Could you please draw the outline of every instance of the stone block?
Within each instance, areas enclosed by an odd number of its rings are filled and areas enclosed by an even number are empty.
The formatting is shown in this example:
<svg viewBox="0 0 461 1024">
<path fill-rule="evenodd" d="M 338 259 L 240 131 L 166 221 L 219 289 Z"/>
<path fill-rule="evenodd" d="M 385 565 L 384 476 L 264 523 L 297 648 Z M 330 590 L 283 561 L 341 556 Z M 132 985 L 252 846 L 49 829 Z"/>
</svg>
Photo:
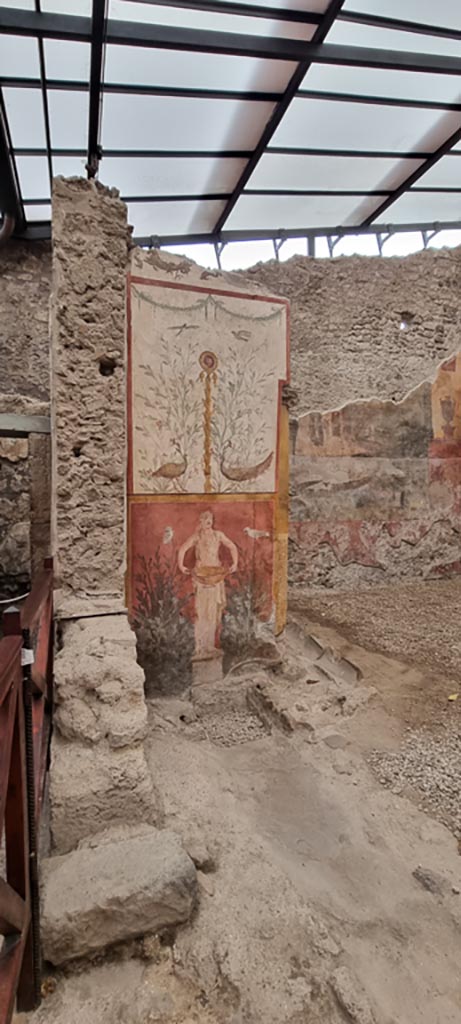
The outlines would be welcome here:
<svg viewBox="0 0 461 1024">
<path fill-rule="evenodd" d="M 196 899 L 197 880 L 195 867 L 176 834 L 151 828 L 126 829 L 117 837 L 102 837 L 102 842 L 84 846 L 66 855 L 53 857 L 42 863 L 42 915 L 41 920 L 44 958 L 56 965 L 100 951 L 116 943 L 177 926 L 189 919 Z"/>
<path fill-rule="evenodd" d="M 27 459 L 29 451 L 29 447 L 27 438 L 6 437 L 0 437 L 0 459 L 5 459 L 10 462 L 15 463 Z"/>
<path fill-rule="evenodd" d="M 65 741 L 56 730 L 52 738 L 50 777 L 50 800 L 52 847 L 58 853 L 65 853 L 75 848 L 83 837 L 94 835 L 107 827 L 119 824 L 145 822 L 156 823 L 159 817 L 151 779 L 142 745 L 113 750 L 101 743 L 89 748 L 82 743 Z"/>
<path fill-rule="evenodd" d="M 144 698 L 144 672 L 136 661 L 136 640 L 125 615 L 81 619 L 63 626 L 63 648 L 55 657 L 55 725 L 65 739 L 94 744 L 104 740 L 114 749 L 142 742 L 147 732 L 147 710 Z"/>
</svg>

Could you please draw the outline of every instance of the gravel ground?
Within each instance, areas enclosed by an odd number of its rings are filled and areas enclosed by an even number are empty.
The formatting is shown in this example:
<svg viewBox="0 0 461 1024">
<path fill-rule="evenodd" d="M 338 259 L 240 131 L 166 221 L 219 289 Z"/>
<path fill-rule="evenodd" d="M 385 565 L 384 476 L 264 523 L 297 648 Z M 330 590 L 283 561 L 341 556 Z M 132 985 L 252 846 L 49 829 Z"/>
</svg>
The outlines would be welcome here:
<svg viewBox="0 0 461 1024">
<path fill-rule="evenodd" d="M 444 671 L 453 676 L 461 675 L 461 649 L 460 632 L 461 610 L 461 578 L 352 591 L 330 592 L 312 591 L 291 595 L 290 606 L 295 610 L 302 609 L 310 619 L 334 626 L 350 639 L 368 649 L 379 650 L 407 662 Z"/>
<path fill-rule="evenodd" d="M 398 752 L 373 751 L 368 760 L 380 782 L 395 793 L 404 794 L 409 790 L 420 797 L 420 806 L 448 826 L 461 840 L 461 809 L 460 790 L 461 768 L 461 715 L 454 712 L 454 719 L 435 733 L 426 728 L 409 731 L 406 741 Z"/>
</svg>

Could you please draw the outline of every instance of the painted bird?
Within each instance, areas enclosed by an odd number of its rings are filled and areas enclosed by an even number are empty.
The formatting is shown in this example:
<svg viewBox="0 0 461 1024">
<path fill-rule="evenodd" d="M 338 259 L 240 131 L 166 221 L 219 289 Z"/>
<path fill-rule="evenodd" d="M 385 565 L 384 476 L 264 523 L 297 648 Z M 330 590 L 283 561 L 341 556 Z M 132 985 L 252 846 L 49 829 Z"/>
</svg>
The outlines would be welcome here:
<svg viewBox="0 0 461 1024">
<path fill-rule="evenodd" d="M 164 530 L 163 537 L 163 544 L 165 545 L 170 544 L 172 540 L 174 535 L 174 531 L 172 527 L 171 526 L 167 526 Z"/>
<path fill-rule="evenodd" d="M 268 469 L 271 465 L 273 458 L 273 451 L 265 459 L 258 463 L 250 466 L 232 465 L 225 465 L 225 450 L 232 447 L 231 441 L 227 441 L 223 447 L 220 462 L 220 468 L 221 472 L 227 479 L 238 482 L 251 481 L 255 479 Z"/>
<path fill-rule="evenodd" d="M 185 474 L 187 467 L 187 457 L 182 451 L 178 442 L 174 442 L 173 445 L 174 450 L 181 456 L 181 462 L 173 462 L 173 461 L 162 464 L 159 468 L 152 472 L 152 476 L 172 480 Z"/>
<path fill-rule="evenodd" d="M 254 529 L 247 526 L 243 531 L 248 537 L 255 540 L 257 539 L 270 538 L 270 532 L 267 531 Z"/>
</svg>

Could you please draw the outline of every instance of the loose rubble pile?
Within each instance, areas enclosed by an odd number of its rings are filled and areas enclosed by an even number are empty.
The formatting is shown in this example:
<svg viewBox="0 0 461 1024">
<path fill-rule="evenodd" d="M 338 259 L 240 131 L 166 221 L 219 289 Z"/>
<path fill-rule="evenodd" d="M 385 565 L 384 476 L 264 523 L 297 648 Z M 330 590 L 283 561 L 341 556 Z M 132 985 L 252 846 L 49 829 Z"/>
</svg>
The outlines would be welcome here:
<svg viewBox="0 0 461 1024">
<path fill-rule="evenodd" d="M 378 776 L 380 782 L 397 794 L 416 792 L 420 798 L 420 806 L 431 813 L 453 830 L 457 836 L 461 838 L 461 804 L 459 794 L 459 782 L 461 775 L 461 721 L 457 715 L 457 720 L 447 723 L 443 729 L 434 734 L 427 728 L 409 731 L 407 739 L 399 752 L 373 751 L 369 758 L 369 762 Z"/>
</svg>

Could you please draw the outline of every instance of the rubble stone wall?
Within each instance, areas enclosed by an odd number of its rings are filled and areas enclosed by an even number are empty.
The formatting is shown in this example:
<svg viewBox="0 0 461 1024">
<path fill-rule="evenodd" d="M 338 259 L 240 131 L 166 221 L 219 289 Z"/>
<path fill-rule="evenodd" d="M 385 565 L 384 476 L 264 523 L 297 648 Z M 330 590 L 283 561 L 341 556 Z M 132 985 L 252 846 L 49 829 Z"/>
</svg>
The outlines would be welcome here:
<svg viewBox="0 0 461 1024">
<path fill-rule="evenodd" d="M 304 415 L 317 412 L 317 421 L 329 411 L 364 401 L 362 423 L 393 399 L 395 413 L 379 413 L 391 422 L 405 407 L 405 396 L 424 381 L 432 380 L 440 363 L 458 349 L 461 314 L 461 248 L 422 252 L 403 258 L 349 257 L 321 261 L 297 256 L 285 263 L 261 263 L 244 274 L 271 292 L 291 299 L 291 374 L 300 399 L 293 427 L 302 437 Z M 97 576 L 106 557 L 102 544 L 88 547 L 87 524 L 98 494 L 105 495 L 97 541 L 111 529 L 111 549 L 117 551 L 118 535 L 109 513 L 114 495 L 117 509 L 124 498 L 119 466 L 113 467 L 117 479 L 109 480 L 112 468 L 94 457 L 103 436 L 110 437 L 111 404 L 122 401 L 121 338 L 112 332 L 113 318 L 122 300 L 121 286 L 114 286 L 126 248 L 126 230 L 122 205 L 111 193 L 107 202 L 120 211 L 117 229 L 111 228 L 101 252 L 79 204 L 78 184 L 67 198 L 66 229 L 73 237 L 68 250 L 60 249 L 60 354 L 68 356 L 60 371 L 69 425 L 60 449 L 61 470 L 58 481 L 63 494 L 67 488 L 66 511 L 60 525 L 74 569 L 95 556 L 93 577 L 80 580 L 82 588 L 97 591 Z M 48 313 L 50 293 L 51 253 L 49 244 L 11 242 L 0 254 L 0 411 L 47 416 L 49 407 L 49 346 Z M 29 580 L 32 564 L 39 564 L 49 547 L 44 481 L 47 439 L 24 437 L 20 457 L 13 461 L 7 444 L 0 452 L 0 590 L 6 594 L 18 593 Z M 290 583 L 343 585 L 390 580 L 396 576 L 427 573 L 431 561 L 423 553 L 439 543 L 433 531 L 422 544 L 394 546 L 381 567 L 365 566 L 358 570 L 335 563 L 320 571 L 317 563 L 308 574 L 299 548 L 300 536 L 317 531 L 317 505 L 308 518 L 306 507 L 306 463 L 292 463 Z M 75 443 L 81 455 L 72 454 L 75 425 L 73 384 L 83 367 L 90 376 L 96 368 L 104 428 L 94 431 L 94 410 L 88 410 L 88 432 Z M 377 487 L 374 480 L 374 512 L 369 509 L 362 521 L 375 525 L 385 522 L 389 509 L 388 484 Z M 103 336 L 92 321 L 92 309 L 99 288 L 104 292 L 107 312 Z M 85 477 L 85 505 L 77 524 L 71 490 Z M 115 556 L 110 591 L 119 595 L 122 566 Z M 63 297 L 71 283 L 79 300 L 69 312 Z M 341 470 L 338 486 L 344 478 L 345 462 L 328 462 L 332 476 Z M 33 480 L 41 483 L 40 496 L 34 500 L 30 490 Z M 328 508 L 330 520 L 336 516 L 330 493 Z M 40 460 L 31 462 L 31 451 L 40 448 Z M 398 467 L 403 473 L 411 470 L 408 461 Z M 104 372 L 100 372 L 100 356 L 106 359 Z M 115 351 L 106 349 L 109 336 Z M 99 442 L 88 439 L 92 430 Z M 320 544 L 324 556 L 329 546 Z"/>
<path fill-rule="evenodd" d="M 49 243 L 25 243 L 12 240 L 0 253 L 0 599 L 17 596 L 29 589 L 31 578 L 50 553 L 50 435 L 36 432 L 33 423 L 42 424 L 49 415 L 50 382 L 49 377 L 49 313 L 51 266 L 51 247 Z M 22 432 L 13 421 L 22 416 Z"/>
<path fill-rule="evenodd" d="M 347 402 L 373 398 L 402 400 L 411 389 L 433 376 L 440 362 L 458 349 L 461 320 L 461 248 L 422 251 L 405 257 L 340 257 L 329 260 L 295 257 L 285 262 L 259 264 L 246 273 L 271 293 L 287 297 L 291 304 L 291 379 L 300 396 L 299 412 L 334 409 Z"/>
<path fill-rule="evenodd" d="M 461 317 L 461 248 L 422 252 L 403 258 L 346 257 L 323 261 L 297 257 L 283 263 L 260 264 L 248 272 L 256 281 L 291 300 L 291 373 L 300 400 L 292 424 L 289 583 L 295 588 L 376 586 L 414 578 L 438 578 L 460 572 L 460 498 L 461 462 L 456 439 L 461 412 L 458 408 L 459 361 L 448 358 L 459 350 Z"/>
<path fill-rule="evenodd" d="M 57 179 L 53 187 L 53 295 L 51 311 L 53 458 L 53 528 L 58 586 L 57 607 L 64 614 L 77 615 L 80 601 L 88 615 L 90 600 L 94 613 L 124 609 L 126 456 L 126 280 L 128 249 L 127 210 L 115 191 L 82 179 Z"/>
</svg>

